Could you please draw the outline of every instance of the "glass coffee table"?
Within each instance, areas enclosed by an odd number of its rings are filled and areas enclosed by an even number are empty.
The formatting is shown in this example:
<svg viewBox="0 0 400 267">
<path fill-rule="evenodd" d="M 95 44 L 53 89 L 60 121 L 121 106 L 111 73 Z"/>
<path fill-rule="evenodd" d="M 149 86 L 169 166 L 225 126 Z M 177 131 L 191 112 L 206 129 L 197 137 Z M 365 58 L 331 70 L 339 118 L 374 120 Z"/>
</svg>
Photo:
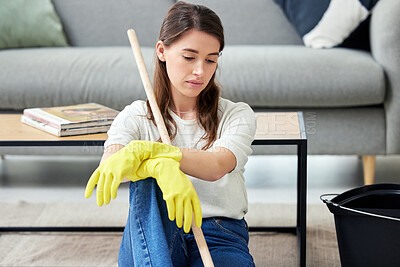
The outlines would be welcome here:
<svg viewBox="0 0 400 267">
<path fill-rule="evenodd" d="M 297 217 L 295 226 L 250 227 L 249 231 L 258 231 L 262 232 L 266 231 L 290 233 L 296 234 L 298 238 L 299 260 L 300 266 L 306 267 L 306 216 L 307 194 L 307 140 L 303 114 L 302 112 L 272 112 L 270 113 L 256 113 L 257 121 L 257 131 L 252 145 L 256 146 L 265 145 L 282 145 L 297 146 Z"/>
<path fill-rule="evenodd" d="M 253 146 L 274 145 L 288 145 L 297 147 L 297 215 L 296 226 L 280 226 L 250 227 L 250 231 L 266 232 L 269 231 L 291 233 L 297 235 L 298 239 L 300 266 L 305 266 L 306 260 L 306 199 L 307 177 L 307 140 L 302 112 L 270 112 L 266 113 L 256 113 L 257 121 L 257 129 L 255 139 L 252 144 Z M 0 114 L 0 146 L 15 147 L 34 146 L 38 147 L 45 146 L 103 146 L 107 137 L 106 133 L 95 134 L 66 137 L 57 137 L 24 124 L 20 120 L 22 114 Z M 74 227 L 0 227 L 0 232 L 106 232 L 122 232 L 125 227 L 82 227 L 78 226 Z"/>
</svg>

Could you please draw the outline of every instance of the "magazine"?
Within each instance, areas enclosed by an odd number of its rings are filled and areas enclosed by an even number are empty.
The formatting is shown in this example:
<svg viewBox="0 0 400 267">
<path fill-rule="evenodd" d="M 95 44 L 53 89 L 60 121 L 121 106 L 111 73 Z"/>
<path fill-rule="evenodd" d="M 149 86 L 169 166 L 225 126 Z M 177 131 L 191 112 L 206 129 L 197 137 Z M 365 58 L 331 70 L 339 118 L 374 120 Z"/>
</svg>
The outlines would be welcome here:
<svg viewBox="0 0 400 267">
<path fill-rule="evenodd" d="M 88 134 L 100 133 L 107 132 L 111 125 L 99 126 L 85 127 L 79 128 L 61 129 L 57 129 L 49 125 L 44 123 L 25 116 L 23 116 L 25 115 L 21 116 L 21 120 L 23 123 L 41 130 L 60 137 L 67 136 L 79 135 Z"/>
<path fill-rule="evenodd" d="M 26 117 L 42 123 L 59 131 L 68 129 L 101 126 L 110 126 L 112 122 L 119 112 L 115 110 L 96 103 L 88 103 L 76 105 L 55 107 L 41 108 L 31 108 L 23 110 L 23 115 Z"/>
</svg>

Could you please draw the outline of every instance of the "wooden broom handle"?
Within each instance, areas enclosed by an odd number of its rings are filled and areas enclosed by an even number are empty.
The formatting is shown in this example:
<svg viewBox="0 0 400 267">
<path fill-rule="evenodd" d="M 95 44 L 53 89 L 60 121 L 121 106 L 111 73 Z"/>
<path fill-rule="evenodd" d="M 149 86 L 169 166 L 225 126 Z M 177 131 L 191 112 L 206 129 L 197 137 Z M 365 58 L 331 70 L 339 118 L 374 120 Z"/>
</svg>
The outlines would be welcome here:
<svg viewBox="0 0 400 267">
<path fill-rule="evenodd" d="M 157 127 L 159 133 L 161 138 L 162 142 L 166 144 L 171 145 L 171 141 L 169 136 L 163 119 L 155 98 L 155 96 L 149 76 L 146 68 L 139 44 L 137 37 L 133 29 L 129 29 L 127 32 L 128 36 L 137 65 L 146 93 Z M 193 214 L 191 227 L 204 265 L 206 267 L 214 267 L 202 230 L 195 225 L 194 216 Z"/>
</svg>

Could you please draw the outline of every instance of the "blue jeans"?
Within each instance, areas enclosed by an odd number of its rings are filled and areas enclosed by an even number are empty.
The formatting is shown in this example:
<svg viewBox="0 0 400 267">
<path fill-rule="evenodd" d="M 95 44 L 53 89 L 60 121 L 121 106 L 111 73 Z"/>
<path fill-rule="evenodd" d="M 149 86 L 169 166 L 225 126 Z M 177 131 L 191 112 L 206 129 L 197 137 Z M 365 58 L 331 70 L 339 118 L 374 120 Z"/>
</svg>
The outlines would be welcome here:
<svg viewBox="0 0 400 267">
<path fill-rule="evenodd" d="M 175 222 L 168 219 L 166 204 L 162 197 L 162 193 L 153 177 L 146 179 L 130 183 L 130 194 L 129 198 L 130 204 L 128 220 L 125 228 L 120 248 L 118 261 L 120 267 L 131 266 L 152 266 L 156 267 L 160 266 L 164 267 L 173 266 L 203 266 L 203 264 L 192 231 L 187 234 L 183 232 L 182 228 L 178 228 Z M 221 217 L 203 219 L 202 228 L 211 256 L 216 267 L 225 266 L 233 267 L 238 266 L 242 267 L 249 266 L 255 266 L 252 257 L 249 252 L 248 245 L 249 238 L 248 231 L 248 227 L 244 219 L 240 220 Z"/>
</svg>

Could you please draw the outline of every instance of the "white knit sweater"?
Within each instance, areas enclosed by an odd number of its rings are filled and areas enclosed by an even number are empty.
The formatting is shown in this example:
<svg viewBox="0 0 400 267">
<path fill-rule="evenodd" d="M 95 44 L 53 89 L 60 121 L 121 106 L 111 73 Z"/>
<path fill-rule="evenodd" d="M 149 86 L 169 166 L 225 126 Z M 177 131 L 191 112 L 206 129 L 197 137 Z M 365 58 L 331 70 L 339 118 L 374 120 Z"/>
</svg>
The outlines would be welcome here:
<svg viewBox="0 0 400 267">
<path fill-rule="evenodd" d="M 256 127 L 256 121 L 254 113 L 250 107 L 244 103 L 234 103 L 226 99 L 220 98 L 219 105 L 219 111 L 220 121 L 217 138 L 212 147 L 224 147 L 232 151 L 236 158 L 237 165 L 234 170 L 215 182 L 210 182 L 189 176 L 198 195 L 200 200 L 203 214 L 203 218 L 219 216 L 240 219 L 246 214 L 248 207 L 247 195 L 244 180 L 244 167 L 252 151 L 251 144 L 254 138 Z M 148 140 L 155 141 L 159 139 L 158 131 L 154 124 L 146 118 L 147 109 L 146 102 L 142 101 L 135 101 L 130 105 L 126 106 L 124 110 L 117 116 L 108 132 L 108 139 L 105 143 L 105 147 L 115 144 L 127 145 L 131 140 Z M 198 142 L 200 138 L 204 135 L 204 130 L 198 125 L 196 120 L 183 120 L 171 111 L 171 114 L 177 125 L 177 134 L 175 138 L 172 142 L 174 146 L 200 149 L 206 144 L 204 140 Z"/>
</svg>

